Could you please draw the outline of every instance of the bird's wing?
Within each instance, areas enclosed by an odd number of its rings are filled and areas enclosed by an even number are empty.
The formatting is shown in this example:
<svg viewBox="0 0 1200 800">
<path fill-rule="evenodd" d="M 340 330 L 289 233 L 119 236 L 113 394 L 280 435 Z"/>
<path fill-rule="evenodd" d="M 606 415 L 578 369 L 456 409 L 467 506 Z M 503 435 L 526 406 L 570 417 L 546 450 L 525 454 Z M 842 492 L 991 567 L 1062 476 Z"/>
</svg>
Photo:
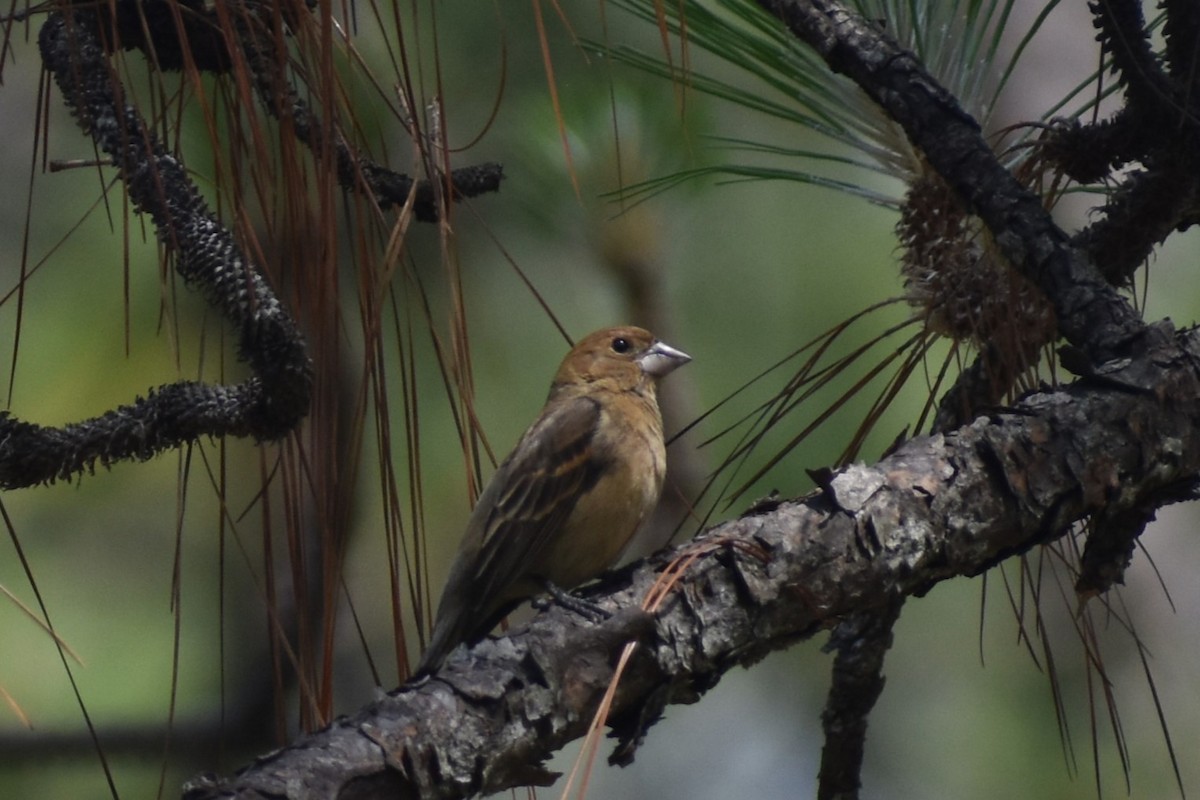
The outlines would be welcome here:
<svg viewBox="0 0 1200 800">
<path fill-rule="evenodd" d="M 593 486 L 608 466 L 607 454 L 596 451 L 595 437 L 601 414 L 600 402 L 590 397 L 580 397 L 563 402 L 539 419 L 501 466 L 481 499 L 470 527 L 481 526 L 479 530 L 468 533 L 481 535 L 476 574 L 485 597 L 499 597 L 515 582 L 524 577 L 540 551 L 567 520 L 580 497 Z"/>
<path fill-rule="evenodd" d="M 539 552 L 566 521 L 580 496 L 596 482 L 608 466 L 607 454 L 595 451 L 594 440 L 601 414 L 600 402 L 588 397 L 569 399 L 545 410 L 498 469 L 476 505 L 442 596 L 431 641 L 418 668 L 418 675 L 434 670 L 458 643 L 482 639 L 525 593 L 515 590 Z"/>
</svg>

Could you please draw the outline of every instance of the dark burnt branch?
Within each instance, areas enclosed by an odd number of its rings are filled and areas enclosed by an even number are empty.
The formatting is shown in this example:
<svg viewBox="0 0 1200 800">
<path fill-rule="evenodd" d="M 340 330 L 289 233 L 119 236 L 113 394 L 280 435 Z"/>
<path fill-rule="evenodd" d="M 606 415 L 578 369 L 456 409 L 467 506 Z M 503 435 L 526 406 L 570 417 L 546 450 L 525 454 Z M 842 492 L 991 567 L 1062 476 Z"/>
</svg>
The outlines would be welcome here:
<svg viewBox="0 0 1200 800">
<path fill-rule="evenodd" d="M 415 181 L 408 176 L 391 170 L 360 154 L 334 125 L 327 133 L 323 123 L 286 77 L 286 52 L 281 52 L 274 44 L 282 38 L 269 27 L 274 23 L 269 10 L 255 15 L 255 4 L 246 4 L 246 11 L 239 11 L 235 4 L 233 17 L 239 45 L 260 100 L 269 113 L 289 125 L 292 133 L 320 158 L 334 156 L 339 184 L 345 189 L 368 192 L 382 209 L 404 205 L 415 186 L 414 215 L 420 221 L 432 222 L 442 218 L 446 203 L 499 190 L 503 167 L 493 162 L 453 171 L 446 186 L 426 180 Z M 429 161 L 425 169 L 431 174 L 440 174 L 437 166 Z"/>
<path fill-rule="evenodd" d="M 846 73 L 895 120 L 969 209 L 981 218 L 1010 262 L 1040 287 L 1053 304 L 1061 333 L 1099 363 L 1135 345 L 1143 328 L 1140 319 L 1053 222 L 1040 200 L 999 163 L 975 122 L 913 56 L 901 49 L 877 27 L 855 17 L 834 3 L 760 0 L 760 4 L 824 57 L 834 71 Z M 898 600 L 879 611 L 858 613 L 852 627 L 863 632 L 862 637 L 842 636 L 826 712 L 826 738 L 819 791 L 822 797 L 852 797 L 856 795 L 869 713 L 882 686 L 882 665 L 899 605 Z M 1005 393 L 1022 365 L 1006 364 L 988 350 L 954 387 L 939 408 L 938 424 L 949 428 L 962 423 Z"/>
<path fill-rule="evenodd" d="M 1145 168 L 1131 171 L 1110 194 L 1098 220 L 1075 235 L 1071 242 L 1094 262 L 1103 275 L 1114 285 L 1126 285 L 1151 255 L 1155 247 L 1170 234 L 1196 224 L 1200 208 L 1200 128 L 1176 125 L 1169 127 L 1164 138 L 1162 126 L 1157 128 L 1159 134 L 1145 155 L 1139 157 Z M 1086 137 L 1077 142 L 1078 147 L 1089 147 Z M 1154 125 L 1142 129 L 1155 130 Z"/>
<path fill-rule="evenodd" d="M 893 630 L 903 606 L 903 598 L 898 598 L 883 608 L 852 615 L 835 629 L 827 648 L 836 650 L 831 686 L 822 718 L 825 741 L 818 780 L 818 800 L 842 800 L 857 796 L 865 747 L 868 717 L 884 687 L 883 665 L 886 654 L 893 642 Z"/>
<path fill-rule="evenodd" d="M 906 596 L 923 595 L 944 579 L 979 574 L 1000 561 L 1061 536 L 1087 514 L 1146 508 L 1193 486 L 1200 462 L 1200 337 L 1194 331 L 1174 337 L 1163 327 L 1164 346 L 1107 369 L 1103 382 L 1091 377 L 1064 389 L 1030 396 L 1016 407 L 949 434 L 914 439 L 874 466 L 852 465 L 833 475 L 826 490 L 710 529 L 695 545 L 712 547 L 688 572 L 650 627 L 637 607 L 677 548 L 610 576 L 588 597 L 621 612 L 595 628 L 568 612 L 553 608 L 510 637 L 486 641 L 467 653 L 460 650 L 434 679 L 401 690 L 328 729 L 260 760 L 229 780 L 204 779 L 193 785 L 187 798 L 308 798 L 336 796 L 339 787 L 371 788 L 355 797 L 457 797 L 550 780 L 539 765 L 553 750 L 584 732 L 625 641 L 641 641 L 617 692 L 614 714 L 625 716 L 656 704 L 694 701 L 725 673 L 860 613 L 879 613 Z"/>
<path fill-rule="evenodd" d="M 139 50 L 147 56 L 156 69 L 166 71 L 182 71 L 190 65 L 201 72 L 224 73 L 232 68 L 232 60 L 224 36 L 213 11 L 205 8 L 204 0 L 151 0 L 140 2 L 133 0 L 116 0 L 110 3 L 85 3 L 100 15 L 102 41 L 107 49 Z"/>
<path fill-rule="evenodd" d="M 1193 114 L 1197 114 L 1197 102 L 1200 98 L 1200 5 L 1190 0 L 1161 0 L 1160 5 L 1166 15 L 1163 30 L 1166 63 L 1171 78 L 1179 84 L 1188 87 L 1185 97 L 1186 106 Z"/>
<path fill-rule="evenodd" d="M 1113 586 L 1124 582 L 1124 575 L 1133 558 L 1137 543 L 1149 523 L 1154 520 L 1158 508 L 1169 503 L 1193 499 L 1197 496 L 1197 482 L 1185 483 L 1169 488 L 1169 494 L 1160 498 L 1149 498 L 1141 505 L 1098 512 L 1088 522 L 1087 539 L 1075 588 L 1080 597 L 1085 599 L 1105 593 Z"/>
<path fill-rule="evenodd" d="M 981 218 L 1010 262 L 1042 289 L 1054 307 L 1060 332 L 1096 364 L 1141 349 L 1144 328 L 1135 311 L 1108 284 L 1114 276 L 1127 277 L 1154 245 L 1174 229 L 1194 202 L 1193 192 L 1163 192 L 1159 185 L 1153 203 L 1127 204 L 1110 210 L 1108 223 L 1122 210 L 1125 220 L 1094 230 L 1095 240 L 1072 241 L 1052 221 L 1036 195 L 1026 190 L 997 160 L 973 121 L 912 55 L 898 48 L 878 27 L 855 17 L 835 2 L 760 0 L 760 4 L 824 57 L 834 71 L 848 75 L 895 120 L 969 209 Z M 839 662 L 829 700 L 820 790 L 824 797 L 856 797 L 868 713 L 882 684 L 881 668 L 891 626 L 886 617 L 860 613 L 852 621 L 863 636 L 839 640 Z M 1139 11 L 1122 0 L 1116 0 L 1111 14 L 1102 14 L 1101 27 L 1106 46 L 1124 48 L 1113 59 L 1125 74 L 1127 93 L 1140 99 L 1131 110 L 1161 111 L 1171 106 L 1172 92 L 1149 47 Z M 1010 385 L 986 352 L 941 406 L 940 424 L 951 425 L 978 411 L 978 396 Z M 1099 170 L 1130 156 L 1123 149 L 1146 147 L 1142 138 L 1133 134 L 1132 113 L 1123 125 L 1106 127 L 1122 150 L 1102 158 Z M 1130 525 L 1112 525 L 1113 540 L 1124 548 L 1142 528 Z M 1125 561 L 1096 556 L 1097 575 L 1124 569 Z M 1129 223 L 1134 216 L 1147 223 L 1131 238 Z M 1124 231 L 1121 248 L 1107 249 Z M 1121 518 L 1145 519 L 1140 509 Z M 1164 216 L 1163 201 L 1176 205 Z M 1144 157 L 1143 162 L 1153 169 L 1155 161 Z"/>
<path fill-rule="evenodd" d="M 319 157 L 334 156 L 339 184 L 348 191 L 364 192 L 375 199 L 381 209 L 404 205 L 415 186 L 414 215 L 419 221 L 434 222 L 441 217 L 444 196 L 455 202 L 498 190 L 503 176 L 502 165 L 490 162 L 451 171 L 444 186 L 391 170 L 362 154 L 335 128 L 331 147 L 326 145 L 321 122 L 287 77 L 287 55 L 284 29 L 292 29 L 298 16 L 310 12 L 309 4 L 298 2 L 266 3 L 249 0 L 228 4 L 227 13 L 234 31 L 222 24 L 220 13 L 199 0 L 119 0 L 101 5 L 105 47 L 140 50 L 159 70 L 183 70 L 190 61 L 198 70 L 222 74 L 234 71 L 242 59 L 253 79 L 253 85 L 264 107 L 271 115 L 290 124 L 292 133 Z M 230 52 L 229 41 L 236 41 L 237 52 Z M 427 164 L 430 174 L 440 174 L 439 170 Z"/>
<path fill-rule="evenodd" d="M 233 61 L 212 12 L 198 3 L 135 2 L 124 0 L 116 5 L 74 6 L 49 15 L 38 38 L 42 57 L 79 124 L 119 169 L 135 208 L 152 218 L 160 240 L 175 258 L 177 271 L 237 328 L 239 357 L 253 368 L 254 376 L 235 386 L 216 386 L 188 380 L 162 386 L 128 404 L 88 420 L 55 428 L 26 423 L 0 411 L 0 488 L 14 488 L 63 479 L 121 460 L 145 458 L 204 436 L 234 436 L 270 440 L 286 436 L 307 413 L 313 372 L 299 331 L 267 283 L 206 204 L 179 160 L 167 151 L 135 107 L 124 102 L 123 89 L 107 57 L 118 41 L 143 50 L 169 68 L 182 68 L 189 58 L 216 71 L 228 70 Z M 343 186 L 367 185 L 382 207 L 404 203 L 415 190 L 414 212 L 419 219 L 437 219 L 446 201 L 497 189 L 501 175 L 499 165 L 487 164 L 456 171 L 449 187 L 414 181 L 359 157 L 339 135 L 334 149 Z M 251 30 L 263 21 L 248 16 L 247 7 L 269 14 L 271 9 L 250 2 L 242 9 L 238 26 L 267 106 L 278 112 L 285 105 L 297 136 L 321 153 L 315 120 L 290 84 L 268 77 L 282 74 L 272 57 L 257 48 Z"/>
<path fill-rule="evenodd" d="M 812 46 L 834 70 L 851 78 L 903 128 L 907 135 L 972 212 L 980 217 L 1011 264 L 1037 284 L 1053 304 L 1061 334 L 1099 363 L 1125 351 L 1146 329 L 1136 313 L 1106 282 L 1086 256 L 1071 245 L 1066 234 L 1056 226 L 1040 200 L 1005 169 L 981 135 L 978 124 L 958 105 L 957 100 L 933 79 L 915 57 L 895 44 L 878 26 L 861 19 L 830 0 L 791 2 L 784 0 L 758 0 L 767 11 L 780 19 L 795 36 Z"/>
<path fill-rule="evenodd" d="M 1076 246 L 1088 253 L 1108 280 L 1115 285 L 1125 284 L 1169 233 L 1193 223 L 1200 194 L 1200 119 L 1191 105 L 1197 76 L 1173 68 L 1168 76 L 1151 48 L 1140 4 L 1131 0 L 1098 0 L 1091 4 L 1101 45 L 1125 91 L 1126 106 L 1110 121 L 1091 126 L 1072 124 L 1059 127 L 1048 139 L 1047 156 L 1064 155 L 1063 168 L 1076 179 L 1098 180 L 1106 175 L 1082 167 L 1071 153 L 1090 153 L 1093 168 L 1103 160 L 1111 168 L 1138 161 L 1143 167 L 1122 177 L 1103 208 L 1103 217 L 1073 238 Z M 1175 9 L 1176 21 L 1169 20 L 1172 60 L 1195 64 L 1197 45 L 1193 18 L 1197 12 Z M 1182 41 L 1189 35 L 1194 36 L 1188 47 Z"/>
<path fill-rule="evenodd" d="M 1127 285 L 1135 272 L 1168 235 L 1180 228 L 1186 218 L 1196 209 L 1200 194 L 1200 151 L 1193 149 L 1200 141 L 1186 137 L 1191 144 L 1186 147 L 1171 146 L 1167 152 L 1160 151 L 1145 160 L 1151 167 L 1132 172 L 1111 195 L 1102 210 L 1103 218 L 1079 232 L 1071 239 L 1074 245 L 1091 255 L 1101 273 L 1114 285 Z"/>
<path fill-rule="evenodd" d="M 1115 183 L 1099 219 L 1075 237 L 1073 243 L 1093 259 L 1102 273 L 1113 285 L 1124 285 L 1169 233 L 1195 224 L 1200 215 L 1200 117 L 1196 108 L 1200 78 L 1196 69 L 1200 55 L 1200 12 L 1194 2 L 1164 3 L 1167 72 L 1152 49 L 1139 1 L 1133 0 L 1097 0 L 1091 3 L 1099 40 L 1124 91 L 1126 105 L 1110 119 L 1090 125 L 1066 120 L 1049 131 L 1042 144 L 1044 156 L 1077 182 L 1094 183 L 1108 178 Z M 1136 162 L 1142 166 L 1126 175 L 1110 178 L 1114 169 Z"/>
<path fill-rule="evenodd" d="M 38 37 L 41 54 L 77 121 L 117 166 L 135 208 L 150 217 L 164 246 L 175 255 L 175 267 L 185 281 L 201 290 L 210 304 L 229 320 L 238 332 L 238 356 L 252 368 L 255 375 L 239 385 L 224 386 L 185 381 L 163 386 L 125 406 L 86 421 L 57 428 L 38 426 L 0 412 L 0 487 L 11 488 L 68 478 L 95 465 L 127 459 L 143 459 L 200 437 L 231 435 L 265 440 L 283 438 L 307 414 L 312 380 L 311 365 L 298 329 L 261 274 L 250 263 L 231 236 L 210 211 L 179 161 L 165 150 L 136 109 L 123 102 L 98 36 L 97 15 L 83 8 L 49 15 Z"/>
<path fill-rule="evenodd" d="M 1137 114 L 1150 114 L 1161 108 L 1165 101 L 1172 102 L 1172 85 L 1153 50 L 1143 14 L 1141 0 L 1092 0 L 1089 4 L 1103 53 L 1111 59 L 1111 67 L 1121 85 L 1125 88 L 1127 105 Z"/>
<path fill-rule="evenodd" d="M 1144 161 L 1163 145 L 1164 130 L 1177 126 L 1179 121 L 1179 80 L 1165 73 L 1152 49 L 1139 2 L 1135 0 L 1098 0 L 1091 3 L 1101 48 L 1124 91 L 1126 104 L 1109 119 L 1085 124 L 1077 120 L 1060 120 L 1041 142 L 1042 151 L 1046 158 L 1074 180 L 1083 184 L 1098 183 L 1126 164 Z"/>
<path fill-rule="evenodd" d="M 978 414 L 1002 405 L 1020 375 L 1035 365 L 1040 354 L 1036 353 L 1020 354 L 1011 349 L 1003 350 L 991 342 L 986 342 L 975 361 L 962 371 L 953 385 L 941 398 L 932 427 L 932 432 L 946 432 L 967 424 Z"/>
<path fill-rule="evenodd" d="M 1096 184 L 1104 180 L 1115 170 L 1131 162 L 1139 161 L 1150 151 L 1153 134 L 1133 112 L 1126 108 L 1117 112 L 1111 119 L 1085 124 L 1075 119 L 1057 119 L 1037 145 L 1046 160 L 1078 184 Z"/>
</svg>

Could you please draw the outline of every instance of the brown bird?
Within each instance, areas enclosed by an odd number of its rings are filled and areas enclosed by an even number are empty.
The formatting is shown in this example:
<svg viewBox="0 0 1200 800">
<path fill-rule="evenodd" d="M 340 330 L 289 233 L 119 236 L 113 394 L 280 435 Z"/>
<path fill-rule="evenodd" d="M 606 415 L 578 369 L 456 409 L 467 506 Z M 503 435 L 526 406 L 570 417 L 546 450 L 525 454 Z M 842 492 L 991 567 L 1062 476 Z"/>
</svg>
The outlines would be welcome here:
<svg viewBox="0 0 1200 800">
<path fill-rule="evenodd" d="M 657 380 L 691 360 L 690 356 L 655 339 L 648 331 L 635 327 L 613 327 L 589 334 L 567 354 L 554 377 L 545 407 L 495 473 L 473 511 L 441 599 L 430 643 L 417 669 L 418 676 L 435 670 L 459 643 L 477 643 L 522 601 L 552 586 L 568 590 L 591 579 L 613 565 L 658 500 L 666 470 L 662 421 L 656 395 Z"/>
</svg>

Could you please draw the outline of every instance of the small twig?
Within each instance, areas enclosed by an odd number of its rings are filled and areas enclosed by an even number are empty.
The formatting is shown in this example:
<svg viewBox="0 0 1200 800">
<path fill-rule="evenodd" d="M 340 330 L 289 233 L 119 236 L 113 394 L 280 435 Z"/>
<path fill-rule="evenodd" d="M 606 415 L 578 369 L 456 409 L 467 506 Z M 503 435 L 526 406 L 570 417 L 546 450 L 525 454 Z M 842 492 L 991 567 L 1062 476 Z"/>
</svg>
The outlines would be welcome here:
<svg viewBox="0 0 1200 800">
<path fill-rule="evenodd" d="M 51 173 L 86 167 L 110 167 L 114 165 L 113 159 L 51 159 L 48 163 L 48 171 Z"/>
</svg>

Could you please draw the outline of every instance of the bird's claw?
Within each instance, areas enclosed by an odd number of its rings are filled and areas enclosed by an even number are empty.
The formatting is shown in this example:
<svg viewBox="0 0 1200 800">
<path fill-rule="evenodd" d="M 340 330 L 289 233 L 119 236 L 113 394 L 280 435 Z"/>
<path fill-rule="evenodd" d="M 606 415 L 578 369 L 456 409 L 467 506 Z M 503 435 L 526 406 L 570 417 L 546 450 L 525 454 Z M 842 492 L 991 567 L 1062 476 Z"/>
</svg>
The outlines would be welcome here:
<svg viewBox="0 0 1200 800">
<path fill-rule="evenodd" d="M 536 598 L 533 602 L 534 607 L 540 610 L 546 610 L 553 602 L 583 617 L 594 624 L 606 621 L 612 617 L 612 613 L 603 607 L 570 593 L 550 581 L 545 581 L 545 588 L 550 598 Z"/>
</svg>

